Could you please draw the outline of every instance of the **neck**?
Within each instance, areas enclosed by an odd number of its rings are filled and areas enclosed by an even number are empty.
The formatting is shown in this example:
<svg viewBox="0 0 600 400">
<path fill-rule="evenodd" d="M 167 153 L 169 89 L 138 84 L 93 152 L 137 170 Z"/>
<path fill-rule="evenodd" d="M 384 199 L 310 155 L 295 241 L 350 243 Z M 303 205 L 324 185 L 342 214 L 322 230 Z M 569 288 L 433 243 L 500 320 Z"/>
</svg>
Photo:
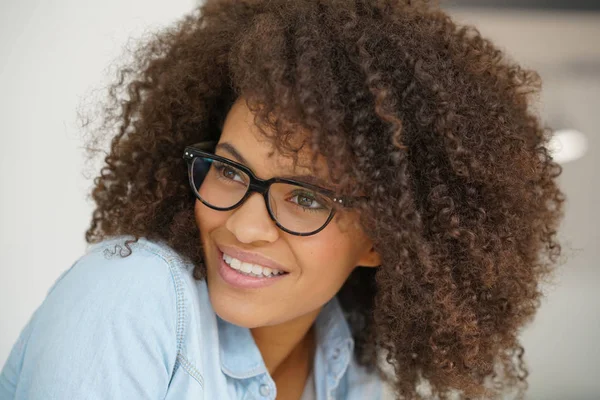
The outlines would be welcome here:
<svg viewBox="0 0 600 400">
<path fill-rule="evenodd" d="M 266 367 L 270 374 L 274 375 L 278 368 L 284 364 L 302 362 L 311 358 L 314 345 L 314 330 L 311 329 L 321 309 L 320 308 L 315 311 L 279 325 L 252 328 L 251 332 L 264 361 Z"/>
</svg>

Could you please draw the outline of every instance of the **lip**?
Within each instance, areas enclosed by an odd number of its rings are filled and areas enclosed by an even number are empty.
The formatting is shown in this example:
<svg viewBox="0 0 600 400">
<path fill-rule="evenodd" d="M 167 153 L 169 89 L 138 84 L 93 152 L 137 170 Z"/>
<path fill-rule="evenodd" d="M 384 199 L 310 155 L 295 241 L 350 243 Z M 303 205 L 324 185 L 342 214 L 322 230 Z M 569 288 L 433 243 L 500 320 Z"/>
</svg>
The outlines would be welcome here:
<svg viewBox="0 0 600 400">
<path fill-rule="evenodd" d="M 219 263 L 218 272 L 222 280 L 232 286 L 241 289 L 247 289 L 260 288 L 272 285 L 287 276 L 287 274 L 280 275 L 275 277 L 263 277 L 265 278 L 254 277 L 242 274 L 230 267 L 223 259 L 223 252 L 219 250 Z"/>
<path fill-rule="evenodd" d="M 252 253 L 243 251 L 234 247 L 226 246 L 222 245 L 218 245 L 218 247 L 221 252 L 238 259 L 241 261 L 255 264 L 273 269 L 284 271 L 290 273 L 289 269 L 286 268 L 280 264 L 266 257 L 256 253 Z"/>
</svg>

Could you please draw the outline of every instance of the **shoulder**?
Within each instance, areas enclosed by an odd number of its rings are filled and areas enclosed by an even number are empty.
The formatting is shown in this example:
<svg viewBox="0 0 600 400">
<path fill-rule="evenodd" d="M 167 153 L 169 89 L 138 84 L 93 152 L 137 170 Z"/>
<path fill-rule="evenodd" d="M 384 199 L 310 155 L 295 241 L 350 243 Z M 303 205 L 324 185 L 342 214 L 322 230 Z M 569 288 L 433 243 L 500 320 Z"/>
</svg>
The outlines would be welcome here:
<svg viewBox="0 0 600 400">
<path fill-rule="evenodd" d="M 184 308 L 185 287 L 182 282 L 182 276 L 188 266 L 174 250 L 159 242 L 152 242 L 143 238 L 135 242 L 129 236 L 118 236 L 95 244 L 54 282 L 40 308 L 36 312 L 37 324 L 46 323 L 55 327 L 58 320 L 78 331 L 88 329 L 108 329 L 101 324 L 108 324 L 115 334 L 125 335 L 127 331 L 137 330 L 137 334 L 143 331 L 151 331 L 155 337 L 167 343 L 173 342 L 177 351 L 181 345 Z M 165 337 L 155 336 L 159 333 Z"/>
<path fill-rule="evenodd" d="M 184 300 L 188 286 L 183 277 L 190 266 L 175 252 L 166 245 L 142 239 L 130 244 L 130 237 L 115 237 L 94 245 L 55 281 L 44 300 L 23 330 L 11 354 L 5 372 L 6 380 L 11 382 L 17 398 L 82 398 L 84 392 L 88 398 L 149 398 L 163 395 L 171 379 L 185 335 L 186 306 Z"/>
<path fill-rule="evenodd" d="M 102 286 L 105 291 L 103 297 L 120 292 L 134 296 L 137 289 L 143 289 L 144 297 L 168 295 L 178 297 L 181 293 L 181 275 L 192 268 L 191 264 L 187 262 L 174 250 L 164 243 L 151 241 L 144 238 L 134 241 L 129 236 L 118 236 L 103 241 L 90 246 L 84 255 L 77 260 L 69 269 L 63 272 L 48 291 L 48 295 L 61 286 L 74 284 L 79 285 L 90 285 L 94 287 Z"/>
<path fill-rule="evenodd" d="M 168 277 L 172 278 L 180 273 L 180 270 L 190 267 L 177 252 L 164 243 L 141 238 L 135 241 L 130 236 L 117 236 L 91 245 L 86 252 L 66 273 L 75 268 L 89 268 L 100 274 L 117 274 L 121 276 L 129 276 L 139 274 L 143 276 L 161 277 Z"/>
<path fill-rule="evenodd" d="M 61 303 L 80 302 L 98 304 L 98 311 L 103 311 L 113 319 L 121 317 L 130 320 L 142 319 L 145 313 L 166 319 L 172 329 L 177 332 L 177 346 L 179 351 L 183 337 L 183 322 L 190 285 L 185 284 L 186 278 L 191 280 L 191 272 L 193 265 L 185 260 L 174 250 L 162 242 L 148 240 L 144 238 L 134 241 L 128 236 L 117 236 L 92 245 L 82 257 L 60 276 L 49 291 L 46 302 L 52 302 L 54 297 L 59 298 Z M 151 324 L 156 319 L 144 321 Z"/>
<path fill-rule="evenodd" d="M 176 311 L 178 299 L 184 295 L 180 277 L 186 265 L 176 252 L 165 245 L 143 239 L 133 243 L 129 237 L 119 236 L 93 245 L 67 270 L 57 279 L 48 292 L 45 303 L 51 302 L 58 297 L 62 303 L 87 301 L 96 304 L 99 308 L 118 314 L 128 309 L 145 308 L 152 303 L 162 303 L 165 314 L 171 314 Z"/>
</svg>

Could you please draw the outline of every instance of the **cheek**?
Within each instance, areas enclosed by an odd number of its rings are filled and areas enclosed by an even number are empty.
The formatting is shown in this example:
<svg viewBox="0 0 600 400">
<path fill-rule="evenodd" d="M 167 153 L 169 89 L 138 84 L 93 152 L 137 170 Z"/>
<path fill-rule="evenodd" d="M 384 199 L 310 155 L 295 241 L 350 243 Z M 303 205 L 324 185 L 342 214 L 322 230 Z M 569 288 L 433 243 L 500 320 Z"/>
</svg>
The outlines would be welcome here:
<svg viewBox="0 0 600 400">
<path fill-rule="evenodd" d="M 303 260 L 303 264 L 314 264 L 318 266 L 325 265 L 334 265 L 343 264 L 342 262 L 347 254 L 347 248 L 344 242 L 336 238 L 332 240 L 326 240 L 323 238 L 317 242 L 308 246 L 302 256 Z"/>
<path fill-rule="evenodd" d="M 196 224 L 200 230 L 202 230 L 204 225 L 204 220 L 207 219 L 203 216 L 204 212 L 201 202 L 198 200 L 195 201 L 194 211 Z"/>
<path fill-rule="evenodd" d="M 201 238 L 204 242 L 207 240 L 211 231 L 220 226 L 224 224 L 226 220 L 226 213 L 210 209 L 211 208 L 207 207 L 198 200 L 196 200 L 194 209 L 195 219 L 196 224 L 200 232 Z"/>
<path fill-rule="evenodd" d="M 344 281 L 352 271 L 354 267 L 354 257 L 352 239 L 337 229 L 325 229 L 313 238 L 303 241 L 300 248 L 296 247 L 296 253 L 305 278 L 318 279 L 320 283 L 330 282 L 338 284 Z"/>
</svg>

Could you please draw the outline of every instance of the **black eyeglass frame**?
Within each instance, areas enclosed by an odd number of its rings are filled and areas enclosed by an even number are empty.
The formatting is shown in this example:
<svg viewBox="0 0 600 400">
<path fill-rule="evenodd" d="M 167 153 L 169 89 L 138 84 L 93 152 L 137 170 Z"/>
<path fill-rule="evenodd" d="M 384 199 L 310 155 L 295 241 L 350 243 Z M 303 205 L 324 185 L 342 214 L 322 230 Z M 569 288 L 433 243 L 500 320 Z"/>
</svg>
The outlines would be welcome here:
<svg viewBox="0 0 600 400">
<path fill-rule="evenodd" d="M 290 234 L 298 236 L 308 236 L 316 234 L 325 228 L 333 218 L 336 212 L 336 208 L 332 207 L 330 214 L 322 226 L 318 229 L 310 232 L 304 233 L 292 231 L 281 225 L 274 215 L 269 204 L 268 194 L 270 186 L 274 183 L 282 183 L 294 185 L 306 188 L 314 191 L 329 198 L 333 201 L 334 205 L 339 205 L 343 207 L 350 208 L 357 200 L 369 198 L 366 196 L 355 197 L 351 196 L 341 196 L 330 190 L 314 185 L 308 183 L 285 178 L 274 177 L 266 180 L 257 177 L 249 167 L 232 160 L 215 154 L 206 150 L 215 148 L 216 142 L 203 142 L 188 146 L 185 148 L 183 157 L 186 161 L 188 166 L 188 177 L 189 183 L 196 198 L 208 207 L 220 211 L 228 211 L 237 208 L 249 197 L 252 192 L 256 192 L 262 194 L 269 215 L 273 222 L 281 229 Z M 235 204 L 229 207 L 223 208 L 215 206 L 206 202 L 199 194 L 195 186 L 193 179 L 193 162 L 196 157 L 201 157 L 225 163 L 231 165 L 247 174 L 250 178 L 250 182 L 243 197 Z"/>
</svg>

